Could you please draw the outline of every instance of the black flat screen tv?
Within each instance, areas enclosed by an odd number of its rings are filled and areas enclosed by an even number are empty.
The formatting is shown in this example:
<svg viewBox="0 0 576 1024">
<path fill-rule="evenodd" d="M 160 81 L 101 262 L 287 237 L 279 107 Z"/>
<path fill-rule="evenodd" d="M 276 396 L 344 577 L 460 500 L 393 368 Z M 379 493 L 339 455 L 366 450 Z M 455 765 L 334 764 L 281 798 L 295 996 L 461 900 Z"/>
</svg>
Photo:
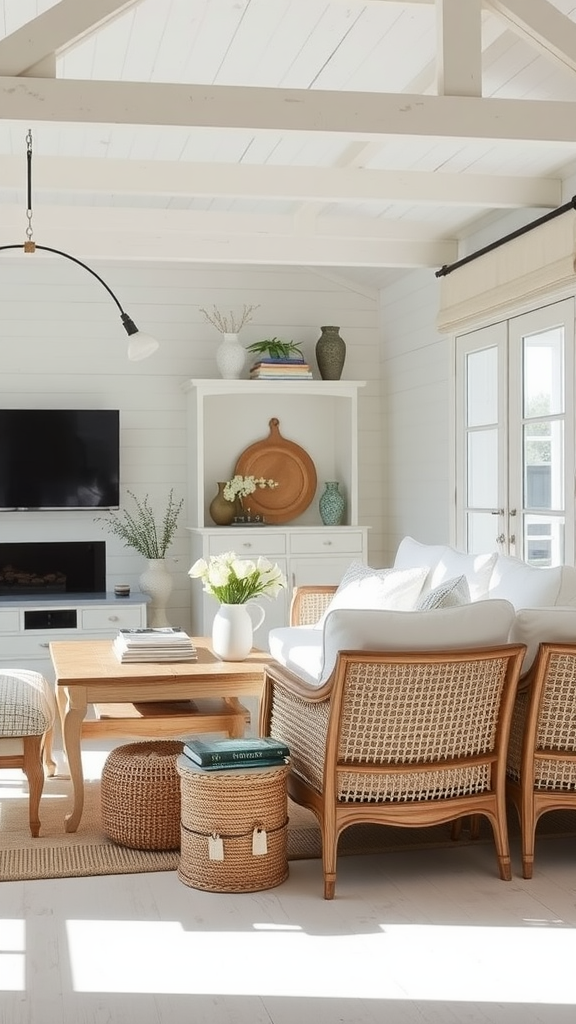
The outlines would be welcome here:
<svg viewBox="0 0 576 1024">
<path fill-rule="evenodd" d="M 119 507 L 119 411 L 113 410 L 0 409 L 0 510 L 41 510 L 115 508 Z"/>
</svg>

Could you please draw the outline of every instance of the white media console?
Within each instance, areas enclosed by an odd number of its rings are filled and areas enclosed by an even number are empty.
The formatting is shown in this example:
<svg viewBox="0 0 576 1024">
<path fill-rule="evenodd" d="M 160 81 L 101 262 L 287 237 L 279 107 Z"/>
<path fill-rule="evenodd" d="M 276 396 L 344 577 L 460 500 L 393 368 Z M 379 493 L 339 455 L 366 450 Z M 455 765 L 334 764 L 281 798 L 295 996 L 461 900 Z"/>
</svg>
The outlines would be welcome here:
<svg viewBox="0 0 576 1024">
<path fill-rule="evenodd" d="M 141 628 L 146 626 L 146 598 L 141 594 L 120 598 L 111 593 L 61 594 L 0 596 L 0 669 L 8 667 L 30 668 L 40 672 L 50 679 L 54 678 L 48 646 L 51 641 L 60 640 L 113 638 L 120 628 Z"/>
</svg>

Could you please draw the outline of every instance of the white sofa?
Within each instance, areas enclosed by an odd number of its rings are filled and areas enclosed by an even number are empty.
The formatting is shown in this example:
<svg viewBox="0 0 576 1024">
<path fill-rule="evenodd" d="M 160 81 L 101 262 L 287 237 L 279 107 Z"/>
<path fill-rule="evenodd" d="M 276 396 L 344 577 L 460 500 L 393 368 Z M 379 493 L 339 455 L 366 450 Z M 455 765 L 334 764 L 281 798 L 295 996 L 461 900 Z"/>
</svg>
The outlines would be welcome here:
<svg viewBox="0 0 576 1024">
<path fill-rule="evenodd" d="M 434 650 L 461 647 L 490 646 L 509 642 L 526 644 L 523 675 L 531 668 L 540 642 L 576 642 L 576 569 L 569 566 L 537 568 L 511 557 L 493 553 L 478 555 L 466 554 L 446 545 L 425 545 L 407 536 L 400 544 L 392 568 L 376 570 L 353 562 L 320 618 L 312 625 L 282 627 L 269 631 L 269 649 L 275 659 L 314 687 L 326 683 L 335 668 L 338 650 Z"/>
</svg>

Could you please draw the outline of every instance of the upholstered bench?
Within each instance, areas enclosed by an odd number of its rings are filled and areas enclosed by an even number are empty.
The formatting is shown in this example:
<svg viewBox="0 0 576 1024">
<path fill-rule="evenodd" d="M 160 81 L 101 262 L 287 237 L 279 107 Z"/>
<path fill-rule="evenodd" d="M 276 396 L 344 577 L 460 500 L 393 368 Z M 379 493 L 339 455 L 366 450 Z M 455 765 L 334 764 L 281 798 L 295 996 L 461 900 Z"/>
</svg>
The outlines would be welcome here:
<svg viewBox="0 0 576 1024">
<path fill-rule="evenodd" d="M 43 750 L 46 735 L 53 726 L 55 714 L 55 699 L 47 681 L 41 674 L 34 671 L 14 668 L 4 670 L 0 675 L 0 768 L 21 768 L 27 777 L 29 788 L 29 815 L 31 835 L 37 838 L 40 830 L 39 805 L 44 783 Z"/>
</svg>

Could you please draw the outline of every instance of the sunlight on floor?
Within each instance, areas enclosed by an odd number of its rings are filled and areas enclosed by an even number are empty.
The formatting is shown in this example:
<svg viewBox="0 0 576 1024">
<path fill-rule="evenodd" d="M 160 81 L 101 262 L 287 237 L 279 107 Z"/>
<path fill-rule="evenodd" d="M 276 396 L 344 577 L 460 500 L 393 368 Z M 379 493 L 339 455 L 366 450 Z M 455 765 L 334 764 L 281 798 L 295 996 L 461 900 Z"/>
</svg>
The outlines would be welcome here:
<svg viewBox="0 0 576 1024">
<path fill-rule="evenodd" d="M 500 928 L 469 926 L 381 925 L 381 930 L 368 935 L 311 935 L 299 930 L 277 931 L 259 924 L 253 932 L 225 931 L 185 932 L 177 922 L 69 921 L 67 926 L 74 990 L 85 992 L 206 994 L 369 999 L 408 999 L 458 1001 L 576 1004 L 576 975 L 574 971 L 574 931 L 569 928 Z"/>
<path fill-rule="evenodd" d="M 25 991 L 25 924 L 23 920 L 3 919 L 0 928 L 0 991 Z"/>
</svg>

